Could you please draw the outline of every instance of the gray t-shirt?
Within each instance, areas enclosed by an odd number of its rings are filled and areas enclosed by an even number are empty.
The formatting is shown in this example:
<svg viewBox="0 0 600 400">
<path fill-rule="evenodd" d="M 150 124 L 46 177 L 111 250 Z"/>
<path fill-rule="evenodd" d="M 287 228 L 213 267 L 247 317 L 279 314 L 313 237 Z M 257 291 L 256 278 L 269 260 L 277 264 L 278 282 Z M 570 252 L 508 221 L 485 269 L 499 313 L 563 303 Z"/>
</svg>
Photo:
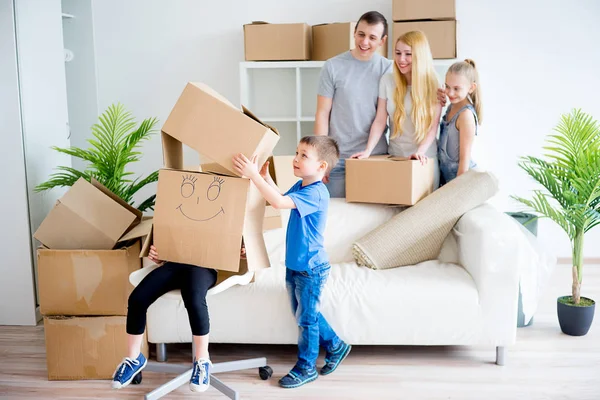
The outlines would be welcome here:
<svg viewBox="0 0 600 400">
<path fill-rule="evenodd" d="M 376 53 L 369 61 L 360 61 L 353 57 L 351 53 L 347 51 L 326 61 L 321 73 L 318 91 L 319 95 L 333 99 L 329 123 L 329 136 L 337 140 L 340 150 L 340 158 L 346 158 L 355 153 L 365 150 L 367 143 L 371 126 L 375 118 L 379 91 L 379 83 L 382 76 L 391 71 L 392 61 L 387 59 Z M 387 142 L 384 134 L 371 153 L 374 155 L 387 153 Z"/>
</svg>

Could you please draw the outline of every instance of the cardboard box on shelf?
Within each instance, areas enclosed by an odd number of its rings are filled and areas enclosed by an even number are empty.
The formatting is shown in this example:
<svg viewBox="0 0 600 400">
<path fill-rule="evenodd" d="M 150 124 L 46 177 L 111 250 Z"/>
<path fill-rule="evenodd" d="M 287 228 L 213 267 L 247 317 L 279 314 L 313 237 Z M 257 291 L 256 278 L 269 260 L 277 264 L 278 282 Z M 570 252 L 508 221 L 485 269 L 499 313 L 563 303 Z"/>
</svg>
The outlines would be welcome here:
<svg viewBox="0 0 600 400">
<path fill-rule="evenodd" d="M 349 50 L 355 49 L 354 33 L 356 22 L 342 22 L 340 23 L 331 23 L 316 25 L 312 26 L 313 42 L 313 50 L 311 59 L 317 61 L 324 61 Z M 387 58 L 387 40 L 386 43 L 379 48 L 377 52 L 382 56 Z"/>
<path fill-rule="evenodd" d="M 302 60 L 310 60 L 312 47 L 311 30 L 310 26 L 304 23 L 278 24 L 272 24 L 260 21 L 255 21 L 250 24 L 244 24 L 244 39 L 245 61 L 279 61 Z"/>
<path fill-rule="evenodd" d="M 142 217 L 142 213 L 126 203 L 96 181 L 88 182 L 81 177 L 57 202 L 36 231 L 33 236 L 46 247 L 52 249 L 111 250 L 115 245 L 121 236 L 140 222 Z"/>
<path fill-rule="evenodd" d="M 233 168 L 232 156 L 241 152 L 250 158 L 256 155 L 259 163 L 264 163 L 272 152 L 279 139 L 279 135 L 276 130 L 263 123 L 243 106 L 241 111 L 218 93 L 203 83 L 194 83 L 190 82 L 185 87 L 162 128 L 163 148 L 178 149 L 176 154 L 182 155 L 182 143 L 214 161 L 226 169 L 230 175 L 237 175 Z M 175 153 L 164 153 L 165 165 L 174 164 L 183 166 L 183 160 L 169 160 Z"/>
<path fill-rule="evenodd" d="M 422 165 L 419 161 L 385 155 L 381 156 L 373 156 L 366 159 L 346 159 L 346 202 L 357 202 L 400 205 L 414 205 L 433 191 L 434 173 L 434 166 L 432 162 Z"/>
<path fill-rule="evenodd" d="M 125 316 L 127 312 L 127 300 L 133 288 L 129 281 L 129 275 L 141 267 L 140 255 L 150 239 L 151 220 L 145 220 L 127 235 L 122 242 L 123 247 L 111 250 L 57 250 L 41 248 L 37 250 L 38 268 L 38 279 L 40 311 L 42 315 L 63 315 L 78 316 L 82 315 Z"/>
<path fill-rule="evenodd" d="M 392 20 L 395 21 L 433 20 L 454 20 L 456 17 L 455 0 L 393 0 L 392 5 Z"/>
<path fill-rule="evenodd" d="M 44 317 L 44 324 L 48 378 L 50 380 L 111 379 L 115 369 L 127 354 L 126 317 L 121 316 L 83 317 Z M 141 352 L 148 358 L 148 348 L 145 334 Z"/>
<path fill-rule="evenodd" d="M 413 22 L 395 22 L 393 25 L 393 46 L 396 42 L 396 39 L 403 34 L 410 31 L 420 30 L 425 34 L 428 40 L 432 54 L 434 59 L 451 59 L 456 58 L 457 53 L 456 46 L 456 21 L 417 21 Z"/>
</svg>

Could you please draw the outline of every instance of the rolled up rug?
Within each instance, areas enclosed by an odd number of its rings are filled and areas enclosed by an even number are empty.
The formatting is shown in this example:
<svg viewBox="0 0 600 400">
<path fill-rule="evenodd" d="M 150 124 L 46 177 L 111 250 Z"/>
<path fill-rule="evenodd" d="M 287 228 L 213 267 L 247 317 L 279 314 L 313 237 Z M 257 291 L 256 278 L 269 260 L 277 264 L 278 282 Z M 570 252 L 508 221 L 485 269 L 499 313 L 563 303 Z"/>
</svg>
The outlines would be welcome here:
<svg viewBox="0 0 600 400">
<path fill-rule="evenodd" d="M 423 199 L 413 206 L 402 212 L 356 241 L 352 248 L 353 255 L 358 265 L 364 266 L 374 269 L 386 269 L 416 264 L 425 261 L 435 259 L 438 255 L 445 239 L 458 220 L 463 214 L 486 201 L 498 192 L 498 181 L 492 173 L 473 170 L 469 170 Z"/>
</svg>

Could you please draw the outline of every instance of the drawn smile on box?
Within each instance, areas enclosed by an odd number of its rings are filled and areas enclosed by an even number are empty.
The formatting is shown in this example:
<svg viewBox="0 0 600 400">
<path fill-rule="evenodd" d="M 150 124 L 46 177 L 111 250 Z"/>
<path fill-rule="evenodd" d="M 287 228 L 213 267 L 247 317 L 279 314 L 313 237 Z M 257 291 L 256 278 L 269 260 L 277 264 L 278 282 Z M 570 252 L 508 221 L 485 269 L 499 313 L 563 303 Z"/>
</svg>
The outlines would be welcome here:
<svg viewBox="0 0 600 400">
<path fill-rule="evenodd" d="M 195 184 L 197 180 L 193 175 L 183 175 L 183 179 L 181 185 L 181 196 L 186 199 L 191 198 L 195 191 Z M 218 177 L 214 177 L 214 179 L 207 189 L 206 194 L 207 199 L 211 202 L 216 200 L 219 197 L 224 180 Z M 186 214 L 183 209 L 183 203 L 180 203 L 180 206 L 176 207 L 185 218 L 199 222 L 204 222 L 215 218 L 220 214 L 226 214 L 222 206 L 216 214 L 207 218 L 195 218 Z M 200 196 L 196 196 L 197 198 L 196 204 L 199 204 L 200 200 Z"/>
</svg>

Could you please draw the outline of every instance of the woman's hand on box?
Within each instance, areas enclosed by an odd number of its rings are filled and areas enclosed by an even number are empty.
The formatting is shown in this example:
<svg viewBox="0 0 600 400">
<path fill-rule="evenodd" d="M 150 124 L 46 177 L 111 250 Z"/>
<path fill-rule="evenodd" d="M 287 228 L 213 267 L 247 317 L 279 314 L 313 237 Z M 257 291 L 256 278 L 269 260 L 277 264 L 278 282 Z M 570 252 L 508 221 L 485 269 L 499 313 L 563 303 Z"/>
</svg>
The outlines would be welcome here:
<svg viewBox="0 0 600 400">
<path fill-rule="evenodd" d="M 421 165 L 424 165 L 428 162 L 428 158 L 425 154 L 418 152 L 413 154 L 408 158 L 411 159 L 412 159 L 420 161 Z"/>
</svg>

